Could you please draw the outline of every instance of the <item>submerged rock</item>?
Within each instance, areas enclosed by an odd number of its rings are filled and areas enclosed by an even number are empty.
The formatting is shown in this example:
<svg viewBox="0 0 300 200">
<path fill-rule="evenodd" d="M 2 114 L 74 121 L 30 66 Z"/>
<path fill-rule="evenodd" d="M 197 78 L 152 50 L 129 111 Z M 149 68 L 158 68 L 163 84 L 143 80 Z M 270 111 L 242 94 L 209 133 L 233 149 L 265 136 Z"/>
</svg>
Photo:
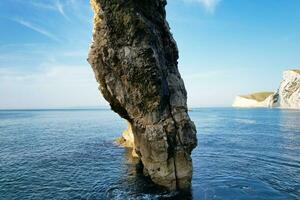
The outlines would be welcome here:
<svg viewBox="0 0 300 200">
<path fill-rule="evenodd" d="M 176 44 L 171 34 L 166 18 L 165 8 L 166 0 L 90 0 L 95 14 L 93 38 L 88 60 L 94 70 L 95 76 L 100 85 L 99 89 L 110 104 L 111 108 L 130 123 L 134 140 L 134 148 L 144 167 L 144 174 L 149 175 L 152 181 L 171 190 L 189 188 L 191 183 L 192 169 L 191 153 L 197 144 L 195 124 L 189 118 L 186 101 L 187 95 L 184 84 L 177 67 L 178 53 Z"/>
</svg>

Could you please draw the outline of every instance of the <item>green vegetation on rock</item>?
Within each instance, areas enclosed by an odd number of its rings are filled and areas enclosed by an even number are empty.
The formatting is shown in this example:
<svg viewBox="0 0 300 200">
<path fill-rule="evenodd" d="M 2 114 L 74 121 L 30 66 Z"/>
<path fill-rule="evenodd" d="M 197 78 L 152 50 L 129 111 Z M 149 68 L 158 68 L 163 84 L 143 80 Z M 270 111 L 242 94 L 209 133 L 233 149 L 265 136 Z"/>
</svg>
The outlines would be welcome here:
<svg viewBox="0 0 300 200">
<path fill-rule="evenodd" d="M 257 92 L 259 93 L 254 93 L 247 95 L 241 95 L 241 97 L 245 98 L 250 99 L 257 100 L 255 101 L 261 102 L 263 101 L 271 95 L 275 94 L 273 93 L 275 92 Z"/>
<path fill-rule="evenodd" d="M 300 74 L 300 69 L 293 69 L 292 71 L 296 72 L 296 73 Z"/>
</svg>

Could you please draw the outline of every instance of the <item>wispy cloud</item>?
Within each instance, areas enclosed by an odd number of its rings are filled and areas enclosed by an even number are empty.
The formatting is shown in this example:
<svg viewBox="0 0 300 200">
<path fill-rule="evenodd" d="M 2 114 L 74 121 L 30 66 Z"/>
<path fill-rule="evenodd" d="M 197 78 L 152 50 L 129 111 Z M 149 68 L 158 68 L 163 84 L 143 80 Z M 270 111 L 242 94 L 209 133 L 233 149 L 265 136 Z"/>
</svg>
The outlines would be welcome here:
<svg viewBox="0 0 300 200">
<path fill-rule="evenodd" d="M 22 19 L 16 18 L 17 19 L 12 19 L 16 22 L 30 29 L 47 37 L 55 41 L 59 41 L 59 40 L 55 35 L 44 29 L 28 21 L 26 21 Z"/>
<path fill-rule="evenodd" d="M 222 0 L 184 0 L 185 2 L 194 3 L 199 3 L 210 13 L 214 13 L 217 6 L 221 1 Z"/>
<path fill-rule="evenodd" d="M 185 79 L 186 80 L 205 80 L 220 79 L 218 78 L 226 76 L 229 74 L 226 71 L 222 70 L 211 70 L 209 71 L 202 71 L 198 73 L 196 73 L 182 74 L 182 75 Z"/>
<path fill-rule="evenodd" d="M 92 83 L 96 85 L 96 81 L 95 80 L 91 69 L 87 66 L 82 66 L 78 65 L 74 66 L 64 65 L 56 62 L 54 67 L 52 63 L 45 63 L 36 70 L 29 73 L 25 71 L 15 68 L 0 68 L 0 81 L 8 80 L 19 81 L 43 81 L 53 84 L 57 81 L 64 81 L 69 83 L 84 84 L 88 84 Z"/>
<path fill-rule="evenodd" d="M 43 3 L 35 1 L 30 1 L 30 5 L 31 5 L 39 9 L 43 9 L 50 10 L 57 12 L 62 15 L 65 19 L 70 20 L 70 19 L 67 15 L 65 11 L 64 4 L 62 4 L 60 0 L 55 0 L 57 1 L 54 1 L 50 3 Z"/>
<path fill-rule="evenodd" d="M 63 4 L 59 1 L 59 0 L 54 3 L 56 4 L 54 4 L 58 12 L 68 20 L 70 20 L 68 16 L 66 15 Z"/>
<path fill-rule="evenodd" d="M 54 64 L 46 63 L 38 69 L 30 72 L 21 69 L 9 68 L 0 68 L 0 109 L 19 108 L 40 108 L 59 107 L 82 106 L 107 105 L 104 99 L 100 95 L 98 89 L 98 84 L 95 79 L 92 70 L 89 66 L 84 66 L 64 65 L 57 63 Z"/>
</svg>

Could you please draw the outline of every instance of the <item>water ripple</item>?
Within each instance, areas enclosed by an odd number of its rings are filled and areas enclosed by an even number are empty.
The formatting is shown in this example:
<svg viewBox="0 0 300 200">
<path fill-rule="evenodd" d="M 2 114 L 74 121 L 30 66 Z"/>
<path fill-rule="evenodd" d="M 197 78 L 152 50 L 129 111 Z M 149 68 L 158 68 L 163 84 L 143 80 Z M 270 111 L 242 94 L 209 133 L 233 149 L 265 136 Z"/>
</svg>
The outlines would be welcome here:
<svg viewBox="0 0 300 200">
<path fill-rule="evenodd" d="M 191 191 L 170 193 L 156 186 L 148 179 L 143 176 L 137 166 L 138 161 L 132 158 L 129 151 L 115 145 L 113 141 L 126 127 L 126 123 L 115 114 L 107 110 L 88 110 L 70 111 L 66 110 L 46 111 L 0 111 L 0 199 L 6 200 L 15 199 L 29 200 L 34 199 L 121 199 L 206 199 L 300 199 L 300 112 L 292 112 L 279 110 L 255 109 L 238 109 L 220 108 L 208 109 L 193 109 L 190 116 L 195 122 L 198 131 L 199 145 L 193 152 L 193 158 L 194 172 Z"/>
</svg>

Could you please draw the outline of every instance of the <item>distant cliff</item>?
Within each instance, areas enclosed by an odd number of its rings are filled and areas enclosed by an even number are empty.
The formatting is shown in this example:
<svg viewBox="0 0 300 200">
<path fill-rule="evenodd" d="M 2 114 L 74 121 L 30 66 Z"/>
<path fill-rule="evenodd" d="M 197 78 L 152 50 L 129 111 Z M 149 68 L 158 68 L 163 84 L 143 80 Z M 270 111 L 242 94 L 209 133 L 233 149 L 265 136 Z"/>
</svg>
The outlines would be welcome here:
<svg viewBox="0 0 300 200">
<path fill-rule="evenodd" d="M 274 107 L 286 108 L 295 109 L 300 109 L 300 71 L 299 69 L 297 70 L 290 70 L 284 71 L 283 76 L 283 80 L 281 83 L 278 91 L 276 97 L 278 97 L 274 103 Z"/>
<path fill-rule="evenodd" d="M 240 95 L 236 97 L 232 106 L 235 107 L 274 107 L 290 109 L 300 109 L 300 70 L 296 69 L 294 70 L 290 70 L 284 71 L 283 75 L 283 79 L 277 92 L 265 92 L 255 93 L 247 95 Z"/>
<path fill-rule="evenodd" d="M 273 92 L 258 92 L 260 93 L 256 93 L 245 95 L 241 95 L 236 97 L 233 104 L 233 107 L 269 107 L 272 105 L 273 97 L 275 93 Z"/>
</svg>

